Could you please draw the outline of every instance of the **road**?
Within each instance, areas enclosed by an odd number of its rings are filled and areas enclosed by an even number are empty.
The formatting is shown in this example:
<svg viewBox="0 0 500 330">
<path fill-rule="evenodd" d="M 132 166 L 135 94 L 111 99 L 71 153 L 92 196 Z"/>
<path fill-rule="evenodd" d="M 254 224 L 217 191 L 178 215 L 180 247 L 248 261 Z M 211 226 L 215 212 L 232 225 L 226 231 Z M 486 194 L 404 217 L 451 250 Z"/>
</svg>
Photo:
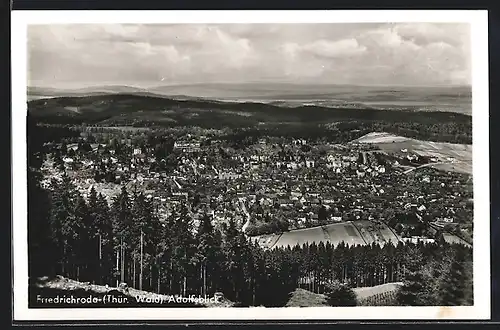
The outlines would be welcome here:
<svg viewBox="0 0 500 330">
<path fill-rule="evenodd" d="M 426 167 L 429 167 L 434 165 L 443 164 L 456 164 L 460 162 L 437 162 L 433 163 L 428 163 L 423 165 L 417 166 L 419 167 L 412 168 L 402 173 L 405 174 L 406 174 L 418 169 Z"/>
<path fill-rule="evenodd" d="M 176 185 L 178 188 L 178 189 L 182 189 L 182 186 L 177 182 L 175 177 L 173 177 L 173 181 Z"/>
<path fill-rule="evenodd" d="M 239 200 L 241 207 L 247 218 L 247 220 L 243 226 L 242 225 L 242 230 L 244 234 L 245 232 L 247 227 L 249 226 L 250 222 L 250 215 L 247 210 L 245 205 L 244 200 L 245 199 L 241 198 Z"/>
</svg>

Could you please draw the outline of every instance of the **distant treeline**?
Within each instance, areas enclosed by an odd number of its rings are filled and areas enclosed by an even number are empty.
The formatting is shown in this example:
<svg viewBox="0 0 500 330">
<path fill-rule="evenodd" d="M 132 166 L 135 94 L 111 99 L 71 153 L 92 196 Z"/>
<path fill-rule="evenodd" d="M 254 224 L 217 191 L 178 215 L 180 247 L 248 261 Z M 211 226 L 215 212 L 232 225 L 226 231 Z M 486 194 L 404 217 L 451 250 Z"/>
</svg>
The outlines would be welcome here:
<svg viewBox="0 0 500 330">
<path fill-rule="evenodd" d="M 302 138 L 318 142 L 323 141 L 329 143 L 346 143 L 352 141 L 372 132 L 386 132 L 405 137 L 428 141 L 467 144 L 472 144 L 472 134 L 468 132 L 469 128 L 469 124 L 464 124 L 452 122 L 445 122 L 438 124 L 426 124 L 415 122 L 366 121 L 362 121 L 348 120 L 350 121 L 339 122 L 329 127 L 321 125 L 310 124 L 298 125 L 276 125 L 273 127 L 251 128 L 245 129 L 236 129 L 234 133 L 224 136 L 223 139 L 235 142 L 235 147 L 237 147 L 248 137 L 252 137 L 249 141 L 255 141 L 255 137 L 273 136 L 291 138 Z"/>
<path fill-rule="evenodd" d="M 184 101 L 134 95 L 105 95 L 107 96 L 67 97 L 32 101 L 28 103 L 28 112 L 40 122 L 66 124 L 93 124 L 104 123 L 108 125 L 151 126 L 165 127 L 182 126 L 196 126 L 204 128 L 256 128 L 270 135 L 302 137 L 325 137 L 336 142 L 345 142 L 364 133 L 381 130 L 418 139 L 457 143 L 472 143 L 472 123 L 471 116 L 448 112 L 427 112 L 346 108 L 329 108 L 314 106 L 306 106 L 289 108 L 259 103 L 232 103 L 201 101 Z"/>
</svg>

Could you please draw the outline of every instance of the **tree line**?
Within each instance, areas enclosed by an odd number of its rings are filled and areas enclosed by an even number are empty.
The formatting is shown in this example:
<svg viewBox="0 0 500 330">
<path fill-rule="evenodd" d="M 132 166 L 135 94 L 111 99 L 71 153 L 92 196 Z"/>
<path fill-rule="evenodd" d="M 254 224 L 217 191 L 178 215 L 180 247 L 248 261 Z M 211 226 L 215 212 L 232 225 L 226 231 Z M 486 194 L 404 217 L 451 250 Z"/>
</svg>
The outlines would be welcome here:
<svg viewBox="0 0 500 330">
<path fill-rule="evenodd" d="M 402 302 L 411 305 L 426 304 L 438 300 L 431 295 L 440 290 L 451 296 L 450 301 L 460 294 L 460 304 L 467 299 L 467 281 L 471 276 L 466 264 L 471 261 L 471 250 L 457 246 L 387 244 L 382 247 L 376 244 L 365 246 L 348 246 L 342 243 L 337 246 L 323 243 L 265 250 L 248 240 L 232 220 L 219 228 L 213 225 L 209 215 L 205 214 L 196 226 L 190 215 L 187 206 L 171 214 L 164 223 L 158 219 L 152 202 L 141 193 L 129 192 L 124 188 L 111 204 L 92 188 L 86 201 L 73 186 L 68 176 L 64 175 L 60 181 L 54 180 L 44 199 L 41 195 L 36 196 L 35 210 L 30 209 L 30 275 L 60 275 L 78 280 L 114 286 L 124 282 L 133 287 L 158 293 L 210 295 L 222 291 L 227 298 L 245 305 L 281 306 L 285 304 L 289 293 L 299 287 L 315 293 L 326 293 L 332 281 L 339 281 L 352 287 L 371 286 L 392 282 L 405 281 L 409 283 L 402 292 Z M 44 189 L 37 187 L 40 193 Z"/>
</svg>

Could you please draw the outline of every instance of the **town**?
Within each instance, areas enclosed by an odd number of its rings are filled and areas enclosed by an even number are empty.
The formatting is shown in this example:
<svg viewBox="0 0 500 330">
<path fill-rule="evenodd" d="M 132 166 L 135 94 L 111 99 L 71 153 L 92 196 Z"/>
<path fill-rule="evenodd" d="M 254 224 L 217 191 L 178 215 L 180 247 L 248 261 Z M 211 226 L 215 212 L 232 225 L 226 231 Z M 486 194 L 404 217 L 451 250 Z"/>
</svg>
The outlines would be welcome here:
<svg viewBox="0 0 500 330">
<path fill-rule="evenodd" d="M 27 212 L 15 213 L 27 218 L 27 239 L 21 230 L 14 237 L 28 243 L 29 308 L 46 308 L 35 298 L 62 295 L 88 295 L 122 297 L 135 303 L 126 307 L 149 307 L 133 297 L 139 294 L 151 303 L 166 296 L 222 297 L 218 307 L 402 306 L 473 306 L 477 297 L 475 257 L 480 247 L 474 221 L 486 221 L 477 210 L 478 163 L 473 161 L 473 137 L 470 35 L 467 24 L 395 23 L 345 24 L 238 24 L 114 24 L 40 25 L 28 29 L 30 54 L 26 98 Z M 214 307 L 204 303 L 189 303 L 182 307 Z"/>
<path fill-rule="evenodd" d="M 402 241 L 425 242 L 445 241 L 449 243 L 458 242 L 470 246 L 472 242 L 472 175 L 435 169 L 421 165 L 437 161 L 402 149 L 392 153 L 384 152 L 375 145 L 358 143 L 334 144 L 300 138 L 269 136 L 247 136 L 238 140 L 218 130 L 116 127 L 85 127 L 73 127 L 79 134 L 60 143 L 47 143 L 46 148 L 50 151 L 42 168 L 46 178 L 43 182 L 47 187 L 54 178 L 60 178 L 63 172 L 67 173 L 84 198 L 88 196 L 92 187 L 111 202 L 123 187 L 132 192 L 141 192 L 152 201 L 158 217 L 163 221 L 183 205 L 187 206 L 196 228 L 204 214 L 210 214 L 214 226 L 218 227 L 232 219 L 247 236 L 273 234 L 343 222 L 365 220 L 388 225 Z"/>
</svg>

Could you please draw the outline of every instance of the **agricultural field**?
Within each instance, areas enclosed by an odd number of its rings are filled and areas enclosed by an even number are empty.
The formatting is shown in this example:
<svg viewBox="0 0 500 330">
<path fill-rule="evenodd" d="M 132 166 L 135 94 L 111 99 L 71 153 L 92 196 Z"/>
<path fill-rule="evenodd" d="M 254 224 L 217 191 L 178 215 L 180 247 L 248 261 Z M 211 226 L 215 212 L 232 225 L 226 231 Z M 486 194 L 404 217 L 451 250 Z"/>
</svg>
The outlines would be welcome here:
<svg viewBox="0 0 500 330">
<path fill-rule="evenodd" d="M 396 295 L 398 290 L 402 283 L 389 283 L 371 287 L 363 287 L 354 289 L 358 300 L 358 305 L 363 306 L 389 306 L 396 305 Z"/>
<path fill-rule="evenodd" d="M 358 306 L 392 306 L 396 305 L 396 296 L 398 289 L 403 284 L 398 282 L 396 283 L 388 283 L 371 287 L 362 287 L 353 289 L 357 298 Z M 286 307 L 322 307 L 327 306 L 326 296 L 323 294 L 319 294 L 303 289 L 299 288 L 291 293 L 289 301 L 287 302 Z"/>
<path fill-rule="evenodd" d="M 466 144 L 456 144 L 439 142 L 425 141 L 413 139 L 386 133 L 373 132 L 363 136 L 351 142 L 354 143 L 367 144 L 371 144 L 375 145 L 385 152 L 392 154 L 416 154 L 423 157 L 433 158 L 434 162 L 427 166 L 441 170 L 450 171 L 468 174 L 472 174 L 472 145 Z"/>
<path fill-rule="evenodd" d="M 368 297 L 376 296 L 376 295 L 388 292 L 397 291 L 397 289 L 403 284 L 401 283 L 398 282 L 394 283 L 388 283 L 376 286 L 370 287 L 364 287 L 354 288 L 354 290 L 359 300 L 370 298 Z"/>
<path fill-rule="evenodd" d="M 448 233 L 443 233 L 443 237 L 445 241 L 449 244 L 460 244 L 470 247 L 472 246 L 467 242 L 461 238 L 455 235 Z"/>
<path fill-rule="evenodd" d="M 382 245 L 391 242 L 396 245 L 400 239 L 387 225 L 379 223 L 375 223 L 370 221 L 354 221 L 353 224 L 361 235 L 366 245 L 367 244 L 371 244 L 375 242 Z"/>
<path fill-rule="evenodd" d="M 276 243 L 281 236 L 281 234 L 267 234 L 269 235 L 254 236 L 250 237 L 251 242 L 256 242 L 263 248 L 269 249 L 275 246 Z"/>
<path fill-rule="evenodd" d="M 270 249 L 274 248 L 299 245 L 307 243 L 314 243 L 318 244 L 322 242 L 326 244 L 328 242 L 335 246 L 343 242 L 347 245 L 351 246 L 360 245 L 367 245 L 376 242 L 382 245 L 390 241 L 396 244 L 400 239 L 393 231 L 384 224 L 367 221 L 356 221 L 352 222 L 345 222 L 303 229 L 294 230 L 280 234 L 276 234 L 257 236 L 250 238 L 254 241 L 257 241 L 260 246 Z"/>
</svg>

